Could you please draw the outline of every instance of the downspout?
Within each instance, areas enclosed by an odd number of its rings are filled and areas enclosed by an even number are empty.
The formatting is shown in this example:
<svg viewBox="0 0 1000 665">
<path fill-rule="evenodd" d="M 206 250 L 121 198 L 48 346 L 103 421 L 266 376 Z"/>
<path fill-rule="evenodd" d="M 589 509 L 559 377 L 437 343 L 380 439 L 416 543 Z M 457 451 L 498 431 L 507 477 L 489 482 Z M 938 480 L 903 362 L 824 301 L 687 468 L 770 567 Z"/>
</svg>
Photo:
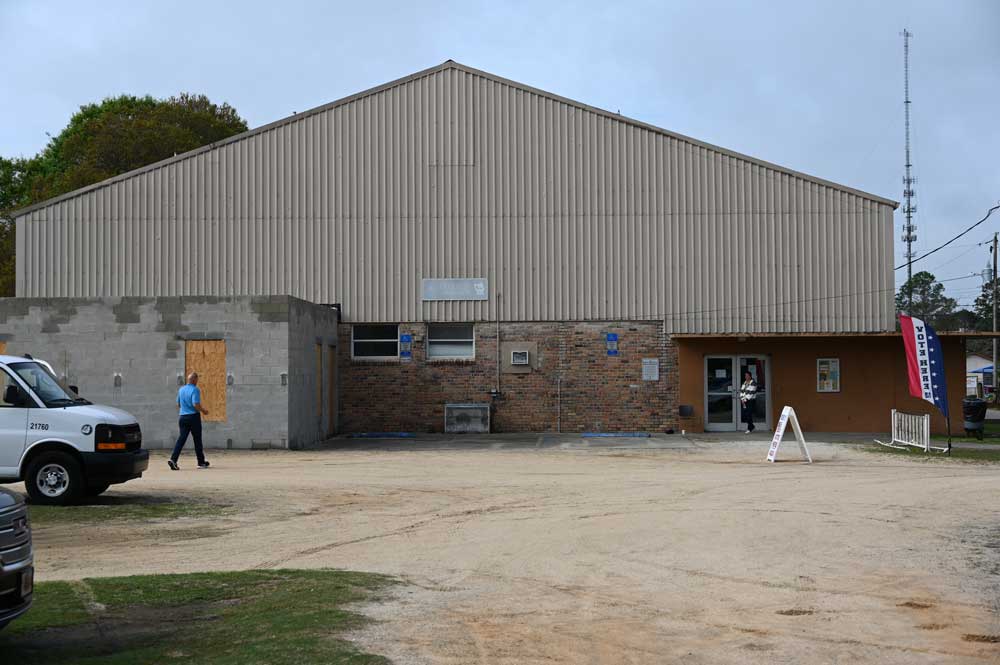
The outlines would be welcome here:
<svg viewBox="0 0 1000 665">
<path fill-rule="evenodd" d="M 659 353 L 659 357 L 662 361 L 666 361 L 668 352 L 667 343 L 667 334 L 666 317 L 664 316 L 661 321 L 661 340 Z M 665 409 L 663 422 L 668 422 L 672 417 L 677 417 L 677 429 L 680 429 L 679 409 L 675 408 L 673 414 Z M 658 388 L 660 392 L 660 396 L 661 404 L 666 401 L 666 390 L 663 383 L 658 382 Z M 661 372 L 666 373 L 667 362 L 662 362 L 660 368 Z M 675 407 L 679 401 L 679 393 L 675 402 Z M 679 368 L 678 370 L 678 380 L 679 378 Z M 661 382 L 663 377 L 660 376 Z"/>
<path fill-rule="evenodd" d="M 502 295 L 498 289 L 499 283 L 500 268 L 497 261 L 498 251 L 498 226 L 500 222 L 499 218 L 495 218 L 493 225 L 493 273 L 494 287 L 496 291 L 496 370 L 495 386 L 492 393 L 494 413 L 495 415 L 501 395 L 501 348 L 500 331 L 501 299 Z M 491 418 L 491 431 L 493 428 L 493 418 Z"/>
<path fill-rule="evenodd" d="M 495 396 L 499 400 L 501 393 L 501 356 L 500 333 L 500 309 L 501 295 L 498 291 L 497 296 L 496 331 L 496 371 Z"/>
<path fill-rule="evenodd" d="M 557 377 L 557 433 L 561 433 L 561 384 L 562 374 L 560 369 L 559 375 Z"/>
</svg>

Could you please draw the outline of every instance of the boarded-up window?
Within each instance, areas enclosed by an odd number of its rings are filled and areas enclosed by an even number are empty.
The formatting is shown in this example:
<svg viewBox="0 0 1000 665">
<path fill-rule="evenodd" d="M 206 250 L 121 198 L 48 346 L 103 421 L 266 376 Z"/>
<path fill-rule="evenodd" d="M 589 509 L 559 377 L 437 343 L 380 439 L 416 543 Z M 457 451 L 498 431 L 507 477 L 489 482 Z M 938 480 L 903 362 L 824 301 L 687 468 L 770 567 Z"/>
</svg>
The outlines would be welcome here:
<svg viewBox="0 0 1000 665">
<path fill-rule="evenodd" d="M 0 355 L 6 354 L 7 345 L 7 341 L 0 341 Z"/>
<path fill-rule="evenodd" d="M 209 415 L 202 417 L 206 421 L 226 422 L 226 348 L 224 340 L 187 340 L 185 351 L 185 377 L 196 371 L 199 376 L 199 386 L 201 394 L 202 406 L 209 411 Z"/>
</svg>

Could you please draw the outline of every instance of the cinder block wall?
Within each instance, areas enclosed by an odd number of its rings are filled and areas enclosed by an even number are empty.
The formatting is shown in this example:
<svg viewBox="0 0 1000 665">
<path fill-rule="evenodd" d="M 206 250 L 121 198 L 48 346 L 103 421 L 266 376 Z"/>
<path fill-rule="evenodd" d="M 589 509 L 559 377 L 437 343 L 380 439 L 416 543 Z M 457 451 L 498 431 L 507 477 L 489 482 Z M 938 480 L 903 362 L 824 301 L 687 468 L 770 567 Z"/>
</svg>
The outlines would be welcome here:
<svg viewBox="0 0 1000 665">
<path fill-rule="evenodd" d="M 289 297 L 283 296 L 232 298 L 189 297 L 171 298 L 41 299 L 0 299 L 0 340 L 6 341 L 8 355 L 28 353 L 48 361 L 71 384 L 78 385 L 83 396 L 94 402 L 115 406 L 131 412 L 141 423 L 146 448 L 171 447 L 177 435 L 177 409 L 175 401 L 179 378 L 185 374 L 184 344 L 190 339 L 223 339 L 226 343 L 226 372 L 232 375 L 232 384 L 226 386 L 227 418 L 225 422 L 204 422 L 205 444 L 213 448 L 281 448 L 289 446 L 288 421 L 289 391 L 281 376 L 289 372 Z M 115 386 L 115 374 L 121 374 L 120 386 Z"/>
<path fill-rule="evenodd" d="M 425 323 L 400 323 L 400 334 L 413 334 L 412 359 L 375 362 L 351 358 L 351 324 L 340 325 L 340 355 L 342 375 L 341 423 L 344 432 L 375 431 L 440 432 L 444 427 L 444 404 L 452 402 L 493 403 L 492 427 L 495 432 L 536 431 L 663 431 L 677 426 L 677 351 L 658 322 L 524 322 L 500 324 L 501 351 L 508 355 L 510 343 L 533 343 L 535 350 L 530 372 L 514 374 L 502 371 L 500 377 L 501 400 L 492 401 L 490 393 L 497 381 L 497 332 L 495 323 L 475 324 L 476 360 L 449 361 L 427 359 Z M 659 358 L 660 381 L 642 380 L 642 358 Z M 604 337 L 608 332 L 619 335 L 619 355 L 609 357 Z"/>
<path fill-rule="evenodd" d="M 294 298 L 289 298 L 288 325 L 288 411 L 289 447 L 300 448 L 325 439 L 338 431 L 337 402 L 336 398 L 331 409 L 330 391 L 339 391 L 336 379 L 331 379 L 329 372 L 329 361 L 337 362 L 338 328 L 338 312 L 331 307 L 318 305 Z"/>
</svg>

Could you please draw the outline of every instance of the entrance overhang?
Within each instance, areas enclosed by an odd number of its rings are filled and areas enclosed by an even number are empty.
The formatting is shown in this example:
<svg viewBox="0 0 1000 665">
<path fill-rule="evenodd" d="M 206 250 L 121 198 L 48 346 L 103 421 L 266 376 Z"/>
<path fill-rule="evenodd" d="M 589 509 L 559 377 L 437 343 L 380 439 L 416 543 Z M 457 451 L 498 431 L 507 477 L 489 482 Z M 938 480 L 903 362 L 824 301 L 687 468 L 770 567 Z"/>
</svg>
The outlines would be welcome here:
<svg viewBox="0 0 1000 665">
<path fill-rule="evenodd" d="M 777 413 L 785 405 L 793 406 L 806 430 L 833 432 L 888 432 L 892 409 L 915 414 L 930 413 L 933 433 L 947 432 L 943 416 L 929 404 L 909 394 L 907 368 L 901 334 L 892 330 L 865 333 L 681 333 L 670 336 L 678 352 L 678 407 L 686 407 L 678 423 L 681 429 L 701 432 L 709 423 L 709 406 L 707 396 L 706 357 L 761 355 L 769 357 L 769 401 L 766 421 L 777 422 Z M 949 331 L 939 333 L 944 347 L 949 402 L 952 406 L 952 430 L 960 429 L 961 419 L 960 404 L 965 395 L 965 340 L 971 338 L 1000 338 L 1000 333 L 972 331 Z"/>
</svg>

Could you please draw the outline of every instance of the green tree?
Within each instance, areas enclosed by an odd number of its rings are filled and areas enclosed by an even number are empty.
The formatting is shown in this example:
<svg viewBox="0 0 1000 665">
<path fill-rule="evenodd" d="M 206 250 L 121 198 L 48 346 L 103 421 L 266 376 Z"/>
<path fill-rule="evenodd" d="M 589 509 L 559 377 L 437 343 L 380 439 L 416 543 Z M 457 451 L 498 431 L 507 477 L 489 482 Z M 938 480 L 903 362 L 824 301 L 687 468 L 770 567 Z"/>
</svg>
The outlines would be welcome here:
<svg viewBox="0 0 1000 665">
<path fill-rule="evenodd" d="M 977 330 L 992 330 L 993 314 L 993 293 L 994 285 L 993 281 L 986 281 L 983 285 L 980 295 L 976 299 L 974 305 L 974 310 L 978 320 Z"/>
<path fill-rule="evenodd" d="M 991 331 L 993 327 L 993 281 L 986 281 L 983 285 L 980 295 L 975 299 L 974 310 L 976 320 L 974 329 L 981 331 Z M 992 341 L 988 339 L 979 339 L 971 338 L 966 341 L 967 352 L 978 353 L 985 356 L 990 357 L 992 353 Z"/>
<path fill-rule="evenodd" d="M 40 164 L 38 159 L 7 159 L 0 156 L 0 296 L 14 296 L 15 278 L 15 231 L 13 221 L 9 213 L 32 203 L 31 192 L 32 183 L 40 172 Z"/>
<path fill-rule="evenodd" d="M 937 281 L 934 275 L 926 271 L 922 271 L 913 275 L 911 279 L 905 282 L 896 295 L 896 305 L 897 311 L 922 319 L 935 328 L 948 329 L 951 325 L 957 305 L 955 300 L 944 295 L 944 286 Z M 912 293 L 912 306 L 909 304 Z"/>
<path fill-rule="evenodd" d="M 66 127 L 36 156 L 29 158 L 0 158 L 0 296 L 14 296 L 14 233 L 12 213 L 16 210 L 190 150 L 224 139 L 247 130 L 246 123 L 231 106 L 214 104 L 206 96 L 184 93 L 164 100 L 126 95 L 105 99 L 101 103 L 84 105 L 70 119 Z"/>
</svg>

